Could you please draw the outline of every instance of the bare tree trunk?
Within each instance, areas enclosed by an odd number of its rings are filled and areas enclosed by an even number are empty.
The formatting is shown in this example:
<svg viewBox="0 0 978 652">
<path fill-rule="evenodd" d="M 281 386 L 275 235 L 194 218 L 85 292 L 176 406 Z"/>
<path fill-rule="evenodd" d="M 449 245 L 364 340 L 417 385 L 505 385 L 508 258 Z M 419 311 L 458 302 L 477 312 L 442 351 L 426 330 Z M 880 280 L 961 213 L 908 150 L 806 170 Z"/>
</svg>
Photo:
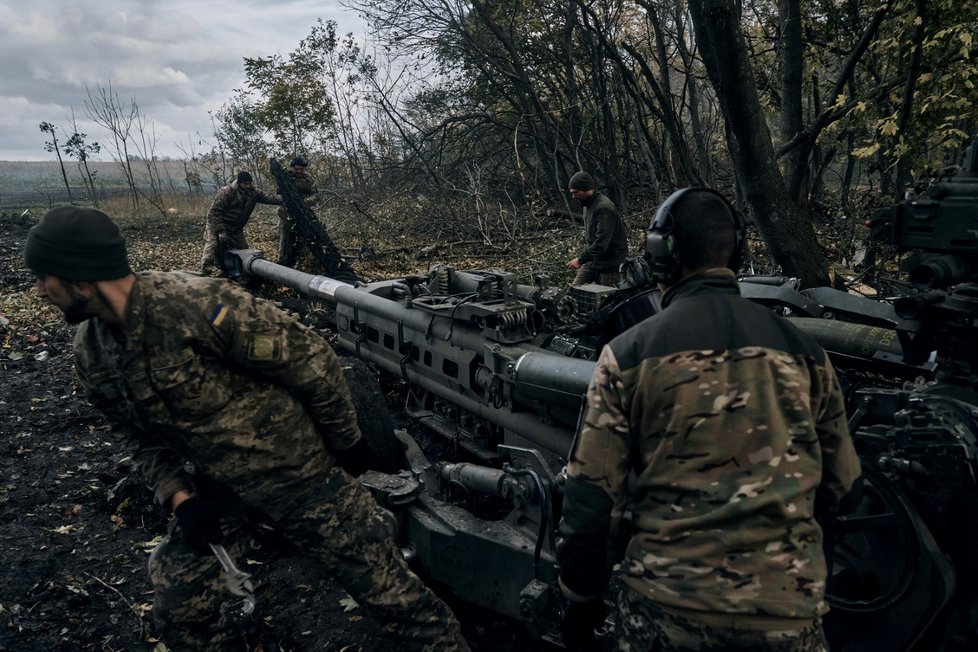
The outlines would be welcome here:
<svg viewBox="0 0 978 652">
<path fill-rule="evenodd" d="M 912 39 L 913 47 L 908 70 L 907 80 L 897 120 L 897 127 L 894 143 L 896 149 L 900 142 L 906 138 L 906 133 L 914 102 L 914 96 L 923 61 L 923 45 L 927 22 L 926 14 L 927 4 L 926 0 L 915 0 L 917 20 Z M 898 158 L 893 193 L 894 201 L 900 201 L 904 190 L 909 184 L 908 179 L 910 172 L 908 160 L 908 153 L 904 153 Z"/>
<path fill-rule="evenodd" d="M 49 133 L 51 137 L 51 141 L 44 144 L 47 151 L 55 153 L 58 160 L 64 183 L 68 195 L 69 203 L 74 203 L 72 196 L 69 180 L 68 180 L 64 164 L 56 134 L 56 127 L 51 123 L 43 122 L 38 126 L 42 132 Z"/>
<path fill-rule="evenodd" d="M 677 3 L 674 8 L 673 20 L 677 27 L 676 41 L 677 51 L 683 63 L 683 72 L 687 93 L 687 109 L 690 120 L 690 125 L 695 145 L 695 161 L 705 184 L 712 185 L 714 177 L 713 170 L 713 163 L 700 113 L 701 96 L 697 79 L 693 73 L 695 60 L 694 54 L 687 45 L 685 31 L 683 24 L 686 12 L 684 8 Z"/>
<path fill-rule="evenodd" d="M 780 129 L 783 142 L 789 142 L 804 130 L 803 106 L 802 102 L 804 65 L 800 0 L 778 0 L 781 29 L 782 100 Z M 786 168 L 790 198 L 800 206 L 808 206 L 808 147 L 795 147 L 787 153 Z"/>
<path fill-rule="evenodd" d="M 805 286 L 827 285 L 829 281 L 824 261 L 809 217 L 801 213 L 788 197 L 786 185 L 776 162 L 772 140 L 764 119 L 744 38 L 740 30 L 740 4 L 735 0 L 690 0 L 691 15 L 697 39 L 705 65 L 733 137 L 728 143 L 738 179 L 742 186 L 753 216 L 775 262 L 788 274 L 799 277 Z"/>
<path fill-rule="evenodd" d="M 149 188 L 148 192 L 140 192 L 159 212 L 162 216 L 166 216 L 166 209 L 163 198 L 163 181 L 158 164 L 156 153 L 156 147 L 159 141 L 152 123 L 147 123 L 144 117 L 139 112 L 138 107 L 133 100 L 136 128 L 139 138 L 134 141 L 134 145 L 145 167 Z"/>
</svg>

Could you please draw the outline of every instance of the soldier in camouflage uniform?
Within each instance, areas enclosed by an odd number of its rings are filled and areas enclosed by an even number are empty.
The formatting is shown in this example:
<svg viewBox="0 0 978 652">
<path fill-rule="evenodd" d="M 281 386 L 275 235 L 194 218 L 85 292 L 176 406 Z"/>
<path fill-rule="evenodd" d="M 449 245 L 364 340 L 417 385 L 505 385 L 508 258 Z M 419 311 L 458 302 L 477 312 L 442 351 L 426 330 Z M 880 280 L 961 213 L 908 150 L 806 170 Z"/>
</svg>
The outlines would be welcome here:
<svg viewBox="0 0 978 652">
<path fill-rule="evenodd" d="M 594 649 L 594 629 L 604 621 L 602 598 L 607 579 L 609 541 L 628 504 L 633 532 L 621 565 L 617 639 L 620 650 L 704 651 L 757 650 L 813 652 L 827 649 L 820 618 L 828 609 L 824 596 L 826 573 L 821 530 L 814 516 L 852 508 L 858 500 L 860 467 L 846 423 L 844 398 L 829 359 L 817 343 L 775 313 L 740 297 L 735 274 L 743 234 L 740 222 L 722 196 L 702 188 L 677 191 L 657 212 L 646 248 L 653 276 L 664 288 L 662 311 L 612 340 L 601 352 L 587 395 L 586 413 L 569 460 L 558 556 L 561 586 L 567 600 L 563 635 L 571 648 Z"/>
<path fill-rule="evenodd" d="M 219 249 L 246 249 L 248 244 L 243 231 L 257 203 L 283 205 L 282 196 L 269 194 L 254 187 L 252 175 L 246 171 L 241 171 L 234 182 L 218 191 L 206 217 L 203 251 L 201 257 L 201 271 L 205 274 L 214 276 L 219 274 L 219 261 L 215 260 Z"/>
<path fill-rule="evenodd" d="M 294 266 L 298 258 L 302 243 L 299 237 L 295 226 L 286 207 L 282 206 L 278 210 L 280 235 L 278 264 L 290 267 Z M 292 183 L 301 198 L 309 205 L 314 204 L 318 190 L 313 180 L 306 171 L 308 163 L 304 158 L 298 156 L 293 158 L 290 164 L 290 170 L 286 172 L 286 176 Z"/>
<path fill-rule="evenodd" d="M 569 181 L 569 193 L 584 209 L 584 226 L 586 246 L 579 256 L 569 261 L 566 266 L 568 270 L 577 270 L 573 285 L 597 283 L 614 287 L 621 280 L 620 268 L 627 255 L 627 242 L 625 229 L 620 213 L 612 201 L 605 195 L 597 190 L 597 184 L 591 175 L 585 171 L 579 171 L 573 175 Z"/>
<path fill-rule="evenodd" d="M 323 339 L 269 303 L 228 282 L 186 273 L 130 272 L 124 239 L 108 216 L 94 209 L 68 207 L 50 210 L 29 233 L 25 249 L 26 264 L 38 277 L 37 292 L 63 311 L 68 322 L 79 323 L 74 348 L 78 378 L 89 399 L 109 420 L 164 507 L 174 510 L 168 534 L 151 556 L 149 567 L 155 590 L 153 614 L 157 628 L 171 649 L 243 649 L 228 619 L 230 598 L 209 544 L 224 543 L 232 558 L 242 559 L 256 523 L 270 524 L 307 555 L 314 556 L 362 606 L 378 615 L 400 650 L 468 650 L 453 614 L 407 567 L 395 544 L 393 515 L 379 507 L 368 490 L 350 476 L 365 471 L 371 452 L 361 435 L 337 358 Z"/>
</svg>

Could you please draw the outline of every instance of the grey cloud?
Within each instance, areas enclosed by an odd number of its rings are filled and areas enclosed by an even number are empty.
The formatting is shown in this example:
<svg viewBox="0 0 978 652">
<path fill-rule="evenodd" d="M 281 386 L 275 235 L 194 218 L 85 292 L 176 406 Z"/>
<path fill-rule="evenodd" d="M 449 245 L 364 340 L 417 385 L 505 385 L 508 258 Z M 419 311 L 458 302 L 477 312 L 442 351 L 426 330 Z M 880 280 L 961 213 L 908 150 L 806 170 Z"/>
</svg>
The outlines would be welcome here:
<svg viewBox="0 0 978 652">
<path fill-rule="evenodd" d="M 36 126 L 43 119 L 63 126 L 73 107 L 77 119 L 83 123 L 86 90 L 111 82 L 113 91 L 125 102 L 134 97 L 143 115 L 155 122 L 158 135 L 180 140 L 197 133 L 210 133 L 209 112 L 220 106 L 243 81 L 242 57 L 287 53 L 306 35 L 318 16 L 352 22 L 352 14 L 341 12 L 337 2 L 243 0 L 202 2 L 198 0 L 106 0 L 84 2 L 57 0 L 0 0 L 0 61 L 4 61 L 4 81 L 0 89 L 0 159 L 50 157 L 42 149 L 44 138 Z M 96 126 L 82 124 L 92 137 L 99 137 Z M 179 155 L 177 149 L 168 143 L 166 154 Z"/>
</svg>

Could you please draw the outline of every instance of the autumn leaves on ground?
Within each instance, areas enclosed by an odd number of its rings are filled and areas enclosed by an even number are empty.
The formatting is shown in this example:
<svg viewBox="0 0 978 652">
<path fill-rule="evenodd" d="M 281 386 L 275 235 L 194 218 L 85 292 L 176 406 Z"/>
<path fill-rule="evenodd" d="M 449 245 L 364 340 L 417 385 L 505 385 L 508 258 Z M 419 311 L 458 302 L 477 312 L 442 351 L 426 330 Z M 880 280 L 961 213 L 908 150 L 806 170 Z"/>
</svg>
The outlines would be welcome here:
<svg viewBox="0 0 978 652">
<path fill-rule="evenodd" d="M 72 373 L 71 342 L 74 328 L 64 324 L 58 312 L 32 295 L 33 279 L 22 264 L 22 247 L 28 230 L 40 216 L 42 208 L 24 216 L 0 216 L 0 560 L 0 652 L 34 652 L 60 650 L 166 650 L 164 644 L 153 637 L 149 613 L 153 597 L 146 570 L 147 557 L 167 525 L 163 514 L 142 482 L 132 472 L 104 420 L 78 394 Z M 268 537 L 258 542 L 245 568 L 258 578 L 258 605 L 252 617 L 239 622 L 254 650 L 337 650 L 370 652 L 391 649 L 390 641 L 377 637 L 378 625 L 326 579 L 321 580 L 306 560 Z M 196 268 L 203 213 L 138 219 L 119 217 L 135 269 Z M 456 603 L 473 649 L 536 649 L 519 627 Z M 401 243 L 385 243 L 394 253 L 355 263 L 367 277 L 424 270 L 430 262 L 411 258 Z M 277 227 L 273 209 L 263 209 L 247 230 L 254 246 L 274 252 Z M 452 262 L 459 266 L 476 264 L 460 251 Z"/>
</svg>

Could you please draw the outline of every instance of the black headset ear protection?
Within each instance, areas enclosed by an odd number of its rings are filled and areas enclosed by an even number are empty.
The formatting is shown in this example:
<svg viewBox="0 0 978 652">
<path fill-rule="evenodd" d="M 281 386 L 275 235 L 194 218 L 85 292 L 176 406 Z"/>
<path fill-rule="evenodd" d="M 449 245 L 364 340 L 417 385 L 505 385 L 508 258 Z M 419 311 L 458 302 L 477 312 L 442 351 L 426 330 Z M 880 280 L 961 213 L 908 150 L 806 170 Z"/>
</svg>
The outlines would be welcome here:
<svg viewBox="0 0 978 652">
<path fill-rule="evenodd" d="M 676 205 L 688 194 L 694 192 L 705 192 L 720 198 L 727 207 L 733 221 L 735 237 L 733 254 L 726 265 L 736 272 L 741 266 L 746 231 L 743 218 L 726 198 L 715 190 L 704 187 L 688 187 L 675 191 L 660 205 L 652 219 L 648 230 L 643 257 L 649 267 L 650 275 L 654 281 L 667 285 L 673 284 L 679 280 L 682 268 L 678 246 L 675 237 L 676 219 L 673 212 Z"/>
</svg>

